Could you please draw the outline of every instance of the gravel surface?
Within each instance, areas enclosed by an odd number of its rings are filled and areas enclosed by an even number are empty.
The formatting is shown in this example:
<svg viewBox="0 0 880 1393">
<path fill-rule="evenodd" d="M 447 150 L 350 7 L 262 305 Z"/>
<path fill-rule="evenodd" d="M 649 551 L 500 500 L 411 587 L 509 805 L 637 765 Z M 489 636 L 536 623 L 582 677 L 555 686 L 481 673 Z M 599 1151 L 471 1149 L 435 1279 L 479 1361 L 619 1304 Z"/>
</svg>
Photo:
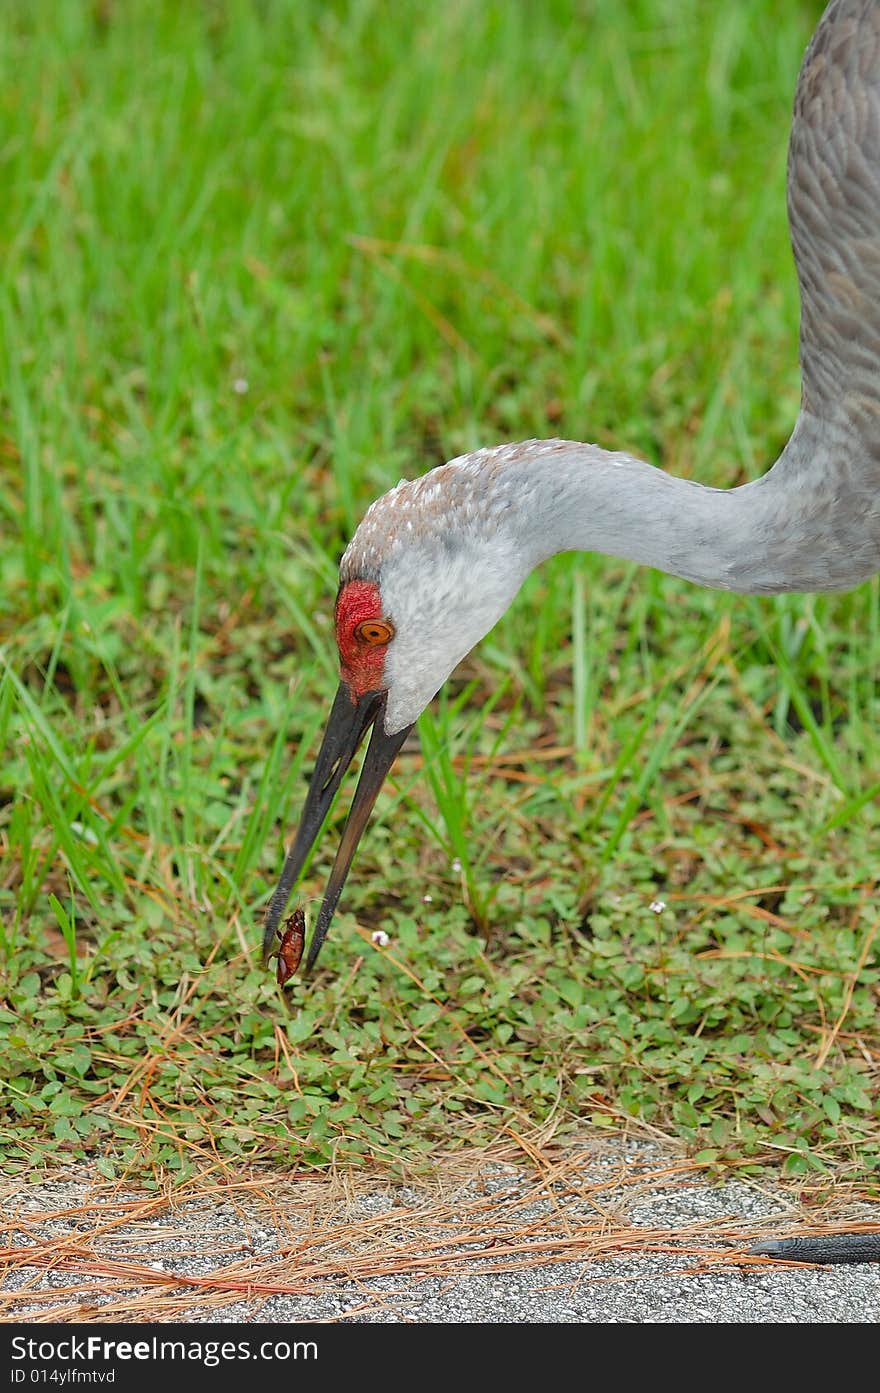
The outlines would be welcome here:
<svg viewBox="0 0 880 1393">
<path fill-rule="evenodd" d="M 266 1175 L 218 1184 L 216 1177 L 162 1195 L 127 1191 L 81 1173 L 1 1188 L 0 1319 L 81 1322 L 93 1320 L 140 1321 L 617 1322 L 879 1322 L 880 1263 L 821 1269 L 750 1259 L 746 1250 L 757 1239 L 880 1220 L 879 1207 L 842 1198 L 801 1209 L 791 1188 L 760 1182 L 712 1183 L 703 1167 L 651 1144 L 618 1140 L 539 1157 L 529 1166 L 478 1160 L 428 1188 L 394 1187 L 355 1177 L 344 1183 Z"/>
</svg>

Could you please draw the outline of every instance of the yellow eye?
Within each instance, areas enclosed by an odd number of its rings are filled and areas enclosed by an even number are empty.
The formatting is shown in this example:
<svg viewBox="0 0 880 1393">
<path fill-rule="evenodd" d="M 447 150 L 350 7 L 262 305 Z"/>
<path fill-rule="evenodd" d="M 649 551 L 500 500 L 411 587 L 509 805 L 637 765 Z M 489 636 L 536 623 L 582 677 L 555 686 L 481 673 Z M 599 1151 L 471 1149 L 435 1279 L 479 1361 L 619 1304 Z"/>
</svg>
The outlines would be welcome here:
<svg viewBox="0 0 880 1393">
<path fill-rule="evenodd" d="M 362 641 L 373 646 L 381 646 L 389 643 L 395 634 L 394 626 L 386 619 L 372 619 L 363 621 L 357 625 L 354 631 L 356 637 Z"/>
</svg>

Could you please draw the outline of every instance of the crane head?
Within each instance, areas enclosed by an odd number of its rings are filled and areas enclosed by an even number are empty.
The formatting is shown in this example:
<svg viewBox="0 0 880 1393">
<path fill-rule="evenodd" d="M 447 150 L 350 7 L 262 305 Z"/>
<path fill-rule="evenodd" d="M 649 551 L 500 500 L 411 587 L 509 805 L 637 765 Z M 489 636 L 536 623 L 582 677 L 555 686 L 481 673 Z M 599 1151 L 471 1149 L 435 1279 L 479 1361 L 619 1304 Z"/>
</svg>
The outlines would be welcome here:
<svg viewBox="0 0 880 1393">
<path fill-rule="evenodd" d="M 314 965 L 333 915 L 360 838 L 385 777 L 415 721 L 460 660 L 485 635 L 509 605 L 531 566 L 480 496 L 472 455 L 437 469 L 422 478 L 400 485 L 371 505 L 343 557 L 334 616 L 341 679 L 311 779 L 299 827 L 266 915 L 263 949 L 269 955 L 289 894 L 319 833 L 341 781 L 369 729 L 373 732 L 308 951 L 306 971 Z"/>
</svg>

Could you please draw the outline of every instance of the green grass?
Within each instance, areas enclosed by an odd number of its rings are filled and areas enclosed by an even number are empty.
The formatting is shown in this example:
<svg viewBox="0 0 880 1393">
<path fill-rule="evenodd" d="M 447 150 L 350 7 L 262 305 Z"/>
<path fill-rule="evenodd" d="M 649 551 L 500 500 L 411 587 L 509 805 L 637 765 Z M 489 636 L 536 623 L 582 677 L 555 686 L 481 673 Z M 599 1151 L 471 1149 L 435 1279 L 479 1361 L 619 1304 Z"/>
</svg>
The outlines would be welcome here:
<svg viewBox="0 0 880 1393">
<path fill-rule="evenodd" d="M 878 1161 L 876 883 L 880 606 L 876 581 L 847 596 L 742 600 L 596 556 L 563 556 L 546 565 L 420 723 L 421 753 L 404 754 L 381 800 L 315 978 L 285 1002 L 258 960 L 261 914 L 297 813 L 336 673 L 330 621 L 337 558 L 367 502 L 391 484 L 478 444 L 555 433 L 617 445 L 719 486 L 754 477 L 776 456 L 797 414 L 797 299 L 784 215 L 785 150 L 795 71 L 820 5 L 799 0 L 634 0 L 297 3 L 8 0 L 0 24 L 0 531 L 0 1025 L 3 1167 L 16 1170 L 91 1155 L 104 1174 L 154 1175 L 222 1162 L 419 1165 L 435 1148 L 537 1126 L 613 1125 L 630 1116 L 678 1136 L 718 1163 L 867 1176 Z M 303 900 L 317 905 L 343 804 L 305 880 Z M 369 942 L 379 924 L 392 938 L 384 953 Z"/>
</svg>

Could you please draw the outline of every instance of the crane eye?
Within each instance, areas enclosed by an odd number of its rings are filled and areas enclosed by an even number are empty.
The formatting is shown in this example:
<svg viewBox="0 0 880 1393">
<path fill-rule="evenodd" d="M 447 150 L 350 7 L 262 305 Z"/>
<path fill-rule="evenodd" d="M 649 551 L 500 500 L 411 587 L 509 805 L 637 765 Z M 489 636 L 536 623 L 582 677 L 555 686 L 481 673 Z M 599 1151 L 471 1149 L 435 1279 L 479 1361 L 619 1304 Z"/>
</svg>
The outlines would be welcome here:
<svg viewBox="0 0 880 1393">
<path fill-rule="evenodd" d="M 382 646 L 390 642 L 395 634 L 394 626 L 390 621 L 383 619 L 373 619 L 363 621 L 356 626 L 354 632 L 355 636 L 362 641 L 373 646 Z"/>
</svg>

